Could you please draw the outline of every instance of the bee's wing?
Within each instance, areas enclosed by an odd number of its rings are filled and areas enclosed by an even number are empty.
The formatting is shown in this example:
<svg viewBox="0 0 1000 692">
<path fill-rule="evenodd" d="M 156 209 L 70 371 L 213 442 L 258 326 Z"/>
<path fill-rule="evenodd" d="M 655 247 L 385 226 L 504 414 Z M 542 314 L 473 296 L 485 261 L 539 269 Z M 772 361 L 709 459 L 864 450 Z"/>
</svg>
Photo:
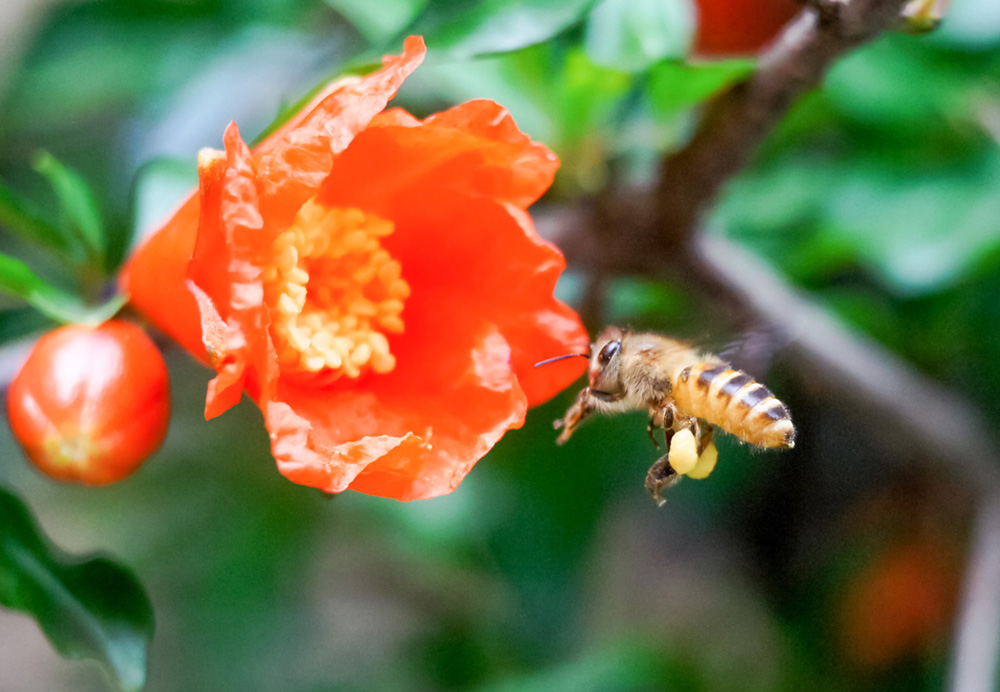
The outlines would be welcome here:
<svg viewBox="0 0 1000 692">
<path fill-rule="evenodd" d="M 769 371 L 774 355 L 791 341 L 790 336 L 782 330 L 772 325 L 765 325 L 761 324 L 754 327 L 744 332 L 719 351 L 717 355 L 735 368 L 760 376 Z"/>
</svg>

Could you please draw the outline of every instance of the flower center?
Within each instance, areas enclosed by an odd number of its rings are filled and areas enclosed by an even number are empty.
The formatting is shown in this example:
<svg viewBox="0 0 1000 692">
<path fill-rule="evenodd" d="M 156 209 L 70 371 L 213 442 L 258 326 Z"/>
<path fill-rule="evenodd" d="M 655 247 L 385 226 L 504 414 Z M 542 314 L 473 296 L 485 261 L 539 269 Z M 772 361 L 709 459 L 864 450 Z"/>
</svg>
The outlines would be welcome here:
<svg viewBox="0 0 1000 692">
<path fill-rule="evenodd" d="M 263 272 L 265 298 L 270 308 L 277 352 L 283 371 L 322 375 L 334 379 L 342 375 L 355 379 L 368 369 L 378 373 L 387 373 L 395 367 L 395 358 L 390 352 L 386 333 L 401 333 L 405 327 L 400 315 L 411 288 L 401 276 L 401 266 L 381 245 L 380 239 L 394 232 L 394 223 L 355 208 L 326 207 L 310 200 L 303 205 L 290 228 L 278 235 L 272 243 L 273 261 Z"/>
</svg>

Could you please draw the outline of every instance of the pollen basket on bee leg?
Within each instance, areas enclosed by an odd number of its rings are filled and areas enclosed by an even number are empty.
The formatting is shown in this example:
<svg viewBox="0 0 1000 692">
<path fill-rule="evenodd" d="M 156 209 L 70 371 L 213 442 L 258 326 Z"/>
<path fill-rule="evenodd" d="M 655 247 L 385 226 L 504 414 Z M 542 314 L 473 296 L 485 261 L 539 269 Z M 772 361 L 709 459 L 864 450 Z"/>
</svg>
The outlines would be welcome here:
<svg viewBox="0 0 1000 692">
<path fill-rule="evenodd" d="M 310 199 L 304 204 L 290 227 L 276 236 L 271 245 L 271 263 L 263 269 L 264 298 L 269 306 L 276 349 L 283 372 L 332 381 L 342 376 L 357 378 L 366 372 L 387 373 L 394 369 L 396 361 L 390 350 L 387 335 L 402 333 L 404 326 L 402 315 L 411 288 L 402 275 L 402 266 L 382 245 L 381 240 L 395 231 L 393 222 L 355 208 L 327 207 Z"/>
</svg>

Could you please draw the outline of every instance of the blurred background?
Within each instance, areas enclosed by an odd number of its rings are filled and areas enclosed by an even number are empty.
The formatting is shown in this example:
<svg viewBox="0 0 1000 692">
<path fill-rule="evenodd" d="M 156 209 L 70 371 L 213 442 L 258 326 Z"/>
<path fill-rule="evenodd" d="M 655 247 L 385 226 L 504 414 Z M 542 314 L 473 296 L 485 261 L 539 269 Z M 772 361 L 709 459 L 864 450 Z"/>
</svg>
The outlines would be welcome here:
<svg viewBox="0 0 1000 692">
<path fill-rule="evenodd" d="M 0 483 L 22 496 L 52 540 L 70 552 L 106 551 L 134 569 L 154 602 L 157 629 L 150 656 L 147 690 L 466 690 L 474 692 L 628 690 L 935 690 L 945 688 L 976 507 L 976 489 L 958 472 L 964 459 L 918 460 L 880 435 L 882 420 L 855 412 L 785 363 L 779 343 L 755 371 L 789 406 L 799 429 L 798 445 L 787 453 L 758 453 L 722 438 L 718 468 L 707 481 L 684 480 L 658 509 L 642 488 L 646 470 L 659 454 L 647 439 L 643 413 L 588 422 L 565 447 L 555 447 L 552 426 L 576 391 L 530 412 L 525 428 L 508 434 L 452 495 L 424 502 L 400 503 L 349 492 L 330 498 L 278 475 L 259 412 L 249 401 L 209 424 L 201 416 L 208 373 L 177 349 L 167 352 L 176 410 L 165 446 L 138 474 L 119 485 L 95 489 L 60 485 L 32 471 L 5 426 L 0 426 Z M 32 164 L 43 149 L 85 176 L 95 191 L 115 262 L 126 253 L 131 235 L 153 229 L 194 184 L 196 151 L 220 144 L 224 125 L 234 119 L 249 140 L 321 81 L 399 49 L 405 32 L 425 34 L 431 54 L 393 102 L 423 116 L 471 97 L 493 98 L 510 109 L 521 128 L 556 151 L 564 163 L 553 188 L 537 208 L 543 216 L 617 186 L 651 181 L 662 154 L 682 146 L 698 121 L 700 104 L 753 69 L 755 54 L 799 8 L 792 0 L 566 0 L 562 2 L 467 0 L 106 0 L 102 1 L 6 0 L 0 12 L 0 180 L 47 212 L 53 194 Z M 989 445 L 1000 415 L 1000 46 L 1000 6 L 993 0 L 955 0 L 941 28 L 926 36 L 891 33 L 841 59 L 820 88 L 797 105 L 712 210 L 706 226 L 753 253 L 827 313 L 886 350 L 886 358 L 973 406 Z M 631 275 L 603 278 L 599 320 L 692 337 L 720 349 L 747 336 L 725 331 L 711 307 L 674 284 Z M 29 617 L 0 610 L 0 689 L 11 692 L 109 689 L 97 665 L 60 660 Z M 49 322 L 11 299 L 0 297 L 0 360 L 12 361 Z M 0 251 L 20 257 L 46 276 L 47 259 L 0 228 Z M 581 308 L 591 276 L 572 265 L 559 288 L 563 299 Z M 927 409 L 926 426 L 933 430 L 939 411 Z"/>
</svg>

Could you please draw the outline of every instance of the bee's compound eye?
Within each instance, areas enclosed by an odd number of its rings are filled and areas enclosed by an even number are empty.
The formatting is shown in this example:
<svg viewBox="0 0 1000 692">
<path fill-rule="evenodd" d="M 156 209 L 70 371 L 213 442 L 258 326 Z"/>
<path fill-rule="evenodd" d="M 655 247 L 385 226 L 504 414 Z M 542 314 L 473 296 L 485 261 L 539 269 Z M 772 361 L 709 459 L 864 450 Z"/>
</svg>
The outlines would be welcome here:
<svg viewBox="0 0 1000 692">
<path fill-rule="evenodd" d="M 598 355 L 598 362 L 602 365 L 606 365 L 618 354 L 621 349 L 621 342 L 618 340 L 614 340 L 607 343 L 601 350 Z"/>
</svg>

